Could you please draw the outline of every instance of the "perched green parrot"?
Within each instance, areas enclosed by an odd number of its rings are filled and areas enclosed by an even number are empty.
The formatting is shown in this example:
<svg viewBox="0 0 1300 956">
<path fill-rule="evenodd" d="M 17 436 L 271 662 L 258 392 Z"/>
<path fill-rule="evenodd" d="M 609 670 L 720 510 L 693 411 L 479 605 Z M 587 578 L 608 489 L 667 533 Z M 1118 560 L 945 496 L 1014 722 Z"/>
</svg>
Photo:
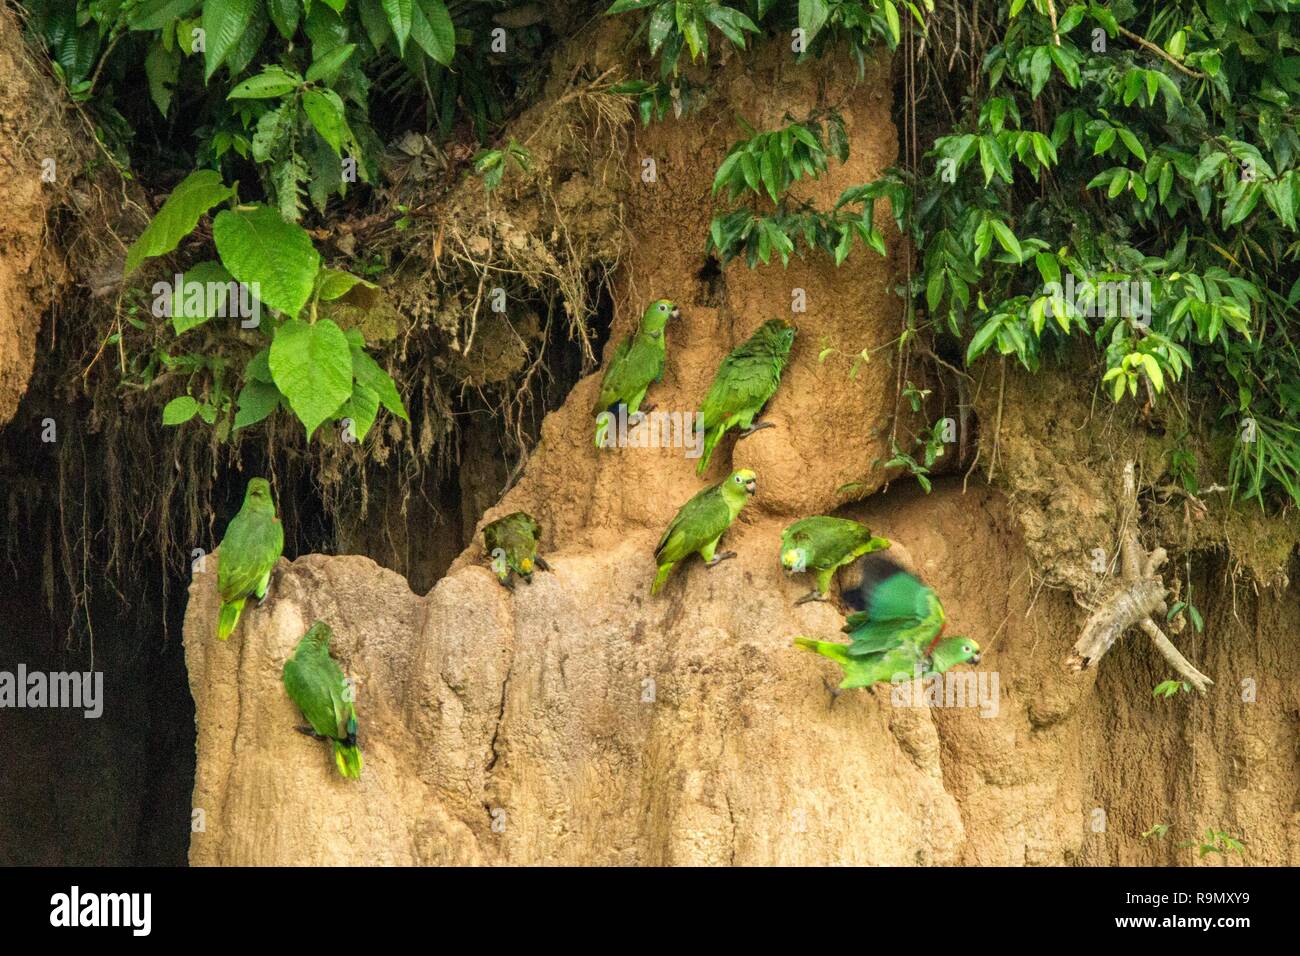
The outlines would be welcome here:
<svg viewBox="0 0 1300 956">
<path fill-rule="evenodd" d="M 788 573 L 813 572 L 815 576 L 815 589 L 797 600 L 796 605 L 811 601 L 824 601 L 836 570 L 866 554 L 888 548 L 891 543 L 886 539 L 873 536 L 869 528 L 855 521 L 827 516 L 812 516 L 793 523 L 782 534 L 781 563 Z"/>
<path fill-rule="evenodd" d="M 680 317 L 680 310 L 671 300 L 661 299 L 650 304 L 644 312 L 637 333 L 629 336 L 618 346 L 602 380 L 600 392 L 592 412 L 598 416 L 607 411 L 614 412 L 620 404 L 626 405 L 628 417 L 638 413 L 650 385 L 661 381 L 664 369 L 666 352 L 665 327 L 668 321 Z M 596 432 L 596 447 L 603 447 L 608 423 L 607 419 L 598 421 Z"/>
<path fill-rule="evenodd" d="M 741 469 L 735 471 L 720 483 L 702 490 L 682 506 L 664 533 L 656 549 L 657 574 L 650 594 L 657 594 L 676 564 L 697 551 L 709 567 L 734 556 L 735 552 L 714 553 L 720 538 L 732 524 L 756 489 L 756 474 L 750 469 Z"/>
<path fill-rule="evenodd" d="M 221 601 L 218 636 L 222 640 L 227 639 L 236 627 L 247 598 L 254 594 L 260 601 L 265 599 L 273 570 L 282 553 L 284 541 L 283 527 L 277 518 L 269 484 L 264 478 L 252 478 L 248 483 L 242 507 L 228 525 L 218 553 L 218 584 Z"/>
<path fill-rule="evenodd" d="M 843 679 L 837 690 L 865 687 L 881 682 L 889 683 L 901 674 L 907 681 L 916 677 L 917 659 L 909 647 L 901 646 L 888 650 L 862 656 L 853 656 L 850 652 L 852 645 L 816 640 L 804 637 L 795 637 L 795 645 L 826 657 L 839 664 L 843 672 Z M 962 663 L 979 664 L 979 645 L 967 638 L 955 636 L 938 640 L 928 656 L 919 661 L 922 677 L 943 673 L 952 667 Z"/>
<path fill-rule="evenodd" d="M 292 657 L 283 666 L 283 682 L 287 692 L 309 723 L 310 727 L 298 727 L 299 731 L 317 739 L 332 741 L 336 765 L 341 775 L 351 779 L 360 779 L 363 762 L 357 743 L 358 723 L 351 689 L 338 665 L 330 655 L 328 647 L 333 633 L 324 622 L 316 621 L 299 642 Z"/>
<path fill-rule="evenodd" d="M 513 589 L 513 576 L 518 573 L 529 585 L 535 569 L 551 570 L 544 559 L 536 553 L 541 530 L 537 521 L 527 513 L 520 511 L 507 515 L 488 524 L 483 531 L 485 546 L 494 572 L 503 586 Z"/>
<path fill-rule="evenodd" d="M 796 330 L 784 320 L 772 320 L 765 323 L 748 339 L 725 357 L 700 408 L 705 436 L 703 453 L 697 465 L 697 475 L 705 474 L 714 449 L 727 430 L 740 426 L 742 438 L 772 424 L 765 423 L 754 426 L 753 421 L 778 388 L 795 335 Z"/>
</svg>

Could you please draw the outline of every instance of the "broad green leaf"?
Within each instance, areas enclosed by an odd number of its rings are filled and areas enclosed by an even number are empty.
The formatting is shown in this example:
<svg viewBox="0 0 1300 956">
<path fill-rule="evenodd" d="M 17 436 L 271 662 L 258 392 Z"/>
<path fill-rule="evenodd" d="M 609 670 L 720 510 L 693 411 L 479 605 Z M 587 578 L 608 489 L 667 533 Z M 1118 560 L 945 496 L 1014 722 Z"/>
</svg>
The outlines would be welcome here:
<svg viewBox="0 0 1300 956">
<path fill-rule="evenodd" d="M 356 44 L 348 43 L 334 48 L 312 63 L 306 74 L 307 82 L 315 82 L 322 81 L 327 84 L 332 84 L 345 63 L 356 49 Z"/>
<path fill-rule="evenodd" d="M 323 301 L 333 301 L 347 294 L 353 287 L 360 284 L 372 289 L 377 287 L 374 284 L 345 271 L 326 268 L 321 270 L 318 280 L 319 298 Z"/>
<path fill-rule="evenodd" d="M 146 0 L 129 15 L 128 23 L 131 30 L 148 31 L 163 29 L 177 20 L 186 16 L 199 7 L 202 0 Z"/>
<path fill-rule="evenodd" d="M 162 421 L 165 426 L 174 426 L 189 421 L 199 412 L 199 404 L 192 396 L 184 395 L 173 399 L 166 404 L 162 411 Z"/>
<path fill-rule="evenodd" d="M 413 0 L 410 36 L 434 60 L 444 66 L 451 64 L 455 51 L 455 28 L 443 0 Z"/>
<path fill-rule="evenodd" d="M 799 0 L 798 9 L 798 23 L 800 28 L 804 30 L 806 44 L 811 45 L 812 41 L 824 26 L 829 16 L 830 10 L 827 0 Z"/>
<path fill-rule="evenodd" d="M 233 310 L 229 307 L 233 277 L 217 261 L 205 261 L 197 264 L 182 275 L 181 289 L 174 289 L 171 301 L 170 314 L 175 335 L 180 336 L 185 332 L 203 324 L 221 313 L 229 316 Z"/>
<path fill-rule="evenodd" d="M 237 410 L 233 426 L 236 431 L 261 421 L 275 411 L 281 401 L 281 393 L 274 384 L 250 378 L 241 390 L 236 400 Z"/>
<path fill-rule="evenodd" d="M 409 422 L 407 413 L 393 380 L 378 364 L 372 357 L 361 348 L 354 345 L 351 350 L 353 372 L 357 382 L 375 390 L 382 405 L 399 418 Z"/>
<path fill-rule="evenodd" d="M 353 366 L 351 351 L 346 336 L 336 324 L 326 318 L 312 324 L 291 318 L 277 329 L 269 354 L 269 364 L 276 386 L 287 399 L 294 412 L 305 425 L 309 441 L 319 425 L 334 416 L 352 392 Z"/>
<path fill-rule="evenodd" d="M 264 71 L 238 84 L 228 95 L 227 99 L 262 99 L 282 96 L 296 89 L 302 82 L 302 78 L 278 66 L 271 66 Z"/>
<path fill-rule="evenodd" d="M 341 421 L 350 420 L 352 433 L 358 443 L 363 441 L 374 423 L 379 409 L 379 398 L 377 392 L 371 388 L 358 382 L 354 386 L 352 394 L 335 415 Z"/>
<path fill-rule="evenodd" d="M 178 79 L 181 56 L 180 51 L 175 46 L 167 47 L 159 40 L 154 40 L 145 59 L 145 69 L 151 98 L 163 116 L 167 115 L 173 95 L 173 89 Z"/>
<path fill-rule="evenodd" d="M 144 259 L 168 253 L 175 249 L 181 240 L 192 231 L 202 215 L 215 205 L 233 195 L 233 190 L 222 182 L 221 173 L 205 169 L 193 172 L 176 187 L 140 236 L 128 249 L 124 269 L 124 276 L 128 276 L 137 269 Z"/>
<path fill-rule="evenodd" d="M 399 47 L 399 52 L 404 56 L 406 42 L 412 28 L 414 0 L 382 0 L 382 5 Z"/>
<path fill-rule="evenodd" d="M 303 90 L 302 99 L 303 109 L 315 129 L 337 154 L 341 154 L 344 142 L 352 136 L 346 122 L 343 103 L 338 94 L 331 90 L 309 90 Z"/>
<path fill-rule="evenodd" d="M 265 205 L 258 205 L 248 209 L 225 210 L 218 214 L 213 225 L 213 237 L 222 262 L 237 280 L 248 285 L 263 303 L 290 316 L 296 317 L 310 296 L 320 264 L 320 258 L 305 230 L 295 224 L 285 222 L 277 211 Z"/>
<path fill-rule="evenodd" d="M 302 0 L 266 0 L 267 11 L 271 20 L 282 37 L 287 40 L 292 39 L 297 29 L 300 20 L 302 9 Z"/>
<path fill-rule="evenodd" d="M 205 39 L 205 81 L 210 79 L 236 46 L 247 29 L 258 8 L 258 0 L 204 0 L 202 15 L 202 23 Z"/>
</svg>

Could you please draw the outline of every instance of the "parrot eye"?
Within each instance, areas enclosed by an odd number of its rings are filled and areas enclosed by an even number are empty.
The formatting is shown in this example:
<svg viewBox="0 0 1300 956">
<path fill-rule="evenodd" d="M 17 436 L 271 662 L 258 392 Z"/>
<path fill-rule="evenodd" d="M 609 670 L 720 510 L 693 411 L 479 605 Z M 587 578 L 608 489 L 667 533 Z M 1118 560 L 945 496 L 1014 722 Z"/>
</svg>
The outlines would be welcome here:
<svg viewBox="0 0 1300 956">
<path fill-rule="evenodd" d="M 963 653 L 971 653 L 973 648 L 968 644 L 963 646 Z"/>
</svg>

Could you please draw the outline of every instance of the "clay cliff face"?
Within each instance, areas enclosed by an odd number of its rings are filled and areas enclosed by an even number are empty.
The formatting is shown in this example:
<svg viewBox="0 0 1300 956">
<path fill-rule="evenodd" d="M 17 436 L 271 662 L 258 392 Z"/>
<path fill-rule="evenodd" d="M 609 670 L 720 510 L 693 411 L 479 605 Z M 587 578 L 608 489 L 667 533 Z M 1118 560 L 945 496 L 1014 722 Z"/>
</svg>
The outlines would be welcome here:
<svg viewBox="0 0 1300 956">
<path fill-rule="evenodd" d="M 737 111 L 757 128 L 844 97 L 853 157 L 808 193 L 825 204 L 849 184 L 870 181 L 895 159 L 896 133 L 890 121 L 887 63 L 852 90 L 818 90 L 815 77 L 775 48 L 727 65 L 708 109 L 685 120 L 638 130 L 626 156 L 631 182 L 622 201 L 632 242 L 618 269 L 614 341 L 632 329 L 646 300 L 672 296 L 685 317 L 671 328 L 665 380 L 650 395 L 659 411 L 693 411 L 722 356 L 768 318 L 790 317 L 800 328 L 781 390 L 764 416 L 777 426 L 718 449 L 708 480 L 747 466 L 758 473 L 758 495 L 723 543 L 739 556 L 714 568 L 681 564 L 664 591 L 650 599 L 652 553 L 664 524 L 702 484 L 680 448 L 595 450 L 591 415 L 599 374 L 581 381 L 562 409 L 546 418 L 542 439 L 520 481 L 482 522 L 519 508 L 536 515 L 552 570 L 511 592 L 499 587 L 476 541 L 424 597 L 411 592 L 404 579 L 363 557 L 311 555 L 280 563 L 266 607 L 251 608 L 228 644 L 216 641 L 215 559 L 193 578 L 184 634 L 199 735 L 195 804 L 204 828 L 194 834 L 189 857 L 196 864 L 1060 864 L 1193 863 L 1174 843 L 1210 826 L 1246 838 L 1250 863 L 1299 863 L 1296 667 L 1288 639 L 1300 619 L 1294 593 L 1206 602 L 1207 636 L 1196 641 L 1197 660 L 1218 682 L 1206 701 L 1152 701 L 1150 688 L 1166 676 L 1155 653 L 1131 636 L 1088 675 L 1067 675 L 1061 667 L 1085 615 L 1064 592 L 1042 587 L 1003 491 L 941 479 L 928 497 L 907 482 L 880 492 L 899 373 L 885 347 L 853 378 L 846 360 L 817 361 L 827 346 L 851 354 L 888 345 L 900 333 L 899 236 L 887 231 L 891 259 L 860 250 L 839 270 L 820 256 L 752 271 L 737 263 L 710 280 L 703 256 L 713 170 L 736 134 Z M 842 511 L 895 541 L 896 555 L 940 590 L 953 632 L 974 636 L 987 652 L 976 671 L 990 696 L 982 707 L 903 707 L 888 687 L 845 693 L 833 707 L 823 682 L 835 667 L 790 647 L 798 633 L 831 638 L 841 622 L 831 605 L 792 606 L 808 582 L 785 577 L 778 563 L 780 529 L 799 517 L 843 504 L 842 485 L 856 481 L 855 496 L 879 493 Z M 304 631 L 317 618 L 334 628 L 334 654 L 357 684 L 365 773 L 360 783 L 344 781 L 325 746 L 294 731 L 301 721 L 280 685 L 280 669 Z M 1175 836 L 1145 843 L 1139 835 L 1156 823 L 1173 823 Z M 655 158 L 656 184 L 641 183 L 643 157 Z M 791 314 L 792 290 L 803 289 L 807 313 Z M 1255 680 L 1253 703 L 1242 700 L 1241 680 Z"/>
</svg>

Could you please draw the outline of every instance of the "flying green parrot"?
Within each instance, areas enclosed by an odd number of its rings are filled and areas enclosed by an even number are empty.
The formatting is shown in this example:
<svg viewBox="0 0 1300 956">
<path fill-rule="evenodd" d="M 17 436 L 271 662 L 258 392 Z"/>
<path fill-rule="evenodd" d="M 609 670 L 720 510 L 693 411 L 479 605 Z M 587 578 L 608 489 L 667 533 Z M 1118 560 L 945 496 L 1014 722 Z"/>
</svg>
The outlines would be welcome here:
<svg viewBox="0 0 1300 956">
<path fill-rule="evenodd" d="M 598 416 L 607 411 L 614 412 L 620 404 L 626 405 L 628 417 L 638 413 L 650 385 L 662 380 L 666 354 L 665 327 L 668 321 L 680 317 L 680 310 L 671 300 L 661 299 L 650 304 L 644 312 L 638 331 L 624 339 L 617 348 L 602 380 L 600 392 L 592 412 Z M 596 447 L 603 447 L 609 419 L 598 420 L 596 432 Z"/>
<path fill-rule="evenodd" d="M 676 563 L 697 552 L 710 567 L 736 555 L 731 551 L 715 554 L 719 539 L 729 528 L 756 490 L 756 474 L 750 469 L 741 469 L 735 471 L 720 483 L 702 490 L 682 506 L 664 533 L 656 549 L 657 573 L 650 594 L 655 595 L 663 586 Z"/>
<path fill-rule="evenodd" d="M 869 528 L 855 521 L 827 516 L 812 516 L 793 523 L 782 533 L 781 564 L 788 573 L 813 572 L 815 576 L 815 589 L 798 599 L 794 604 L 799 605 L 809 601 L 824 601 L 836 570 L 869 553 L 888 548 L 891 543 L 886 539 L 873 536 Z"/>
<path fill-rule="evenodd" d="M 901 647 L 908 649 L 916 660 L 926 657 L 938 641 L 945 625 L 944 611 L 936 593 L 893 561 L 881 555 L 873 555 L 862 561 L 862 578 L 858 584 L 842 591 L 843 601 L 857 610 L 847 616 L 842 630 L 850 636 L 852 642 L 847 651 L 851 657 L 863 657 Z"/>
<path fill-rule="evenodd" d="M 330 655 L 329 648 L 332 632 L 327 624 L 317 620 L 299 642 L 292 657 L 283 666 L 283 682 L 287 692 L 311 726 L 296 728 L 301 732 L 317 739 L 332 741 L 336 766 L 344 778 L 360 779 L 363 763 L 362 756 L 357 744 L 358 725 L 352 690 L 339 666 Z"/>
<path fill-rule="evenodd" d="M 841 666 L 843 678 L 834 694 L 847 689 L 865 687 L 881 682 L 888 683 L 903 674 L 908 681 L 917 676 L 916 668 L 919 662 L 922 677 L 945 673 L 950 668 L 962 663 L 978 664 L 980 659 L 978 644 L 969 638 L 955 636 L 942 639 L 935 643 L 929 654 L 918 662 L 910 647 L 904 646 L 861 656 L 853 656 L 850 644 L 820 641 L 804 637 L 795 637 L 795 645 L 827 657 Z"/>
<path fill-rule="evenodd" d="M 247 598 L 252 594 L 261 601 L 265 599 L 273 570 L 282 553 L 284 541 L 283 527 L 277 518 L 269 484 L 264 478 L 252 478 L 248 483 L 242 507 L 228 525 L 218 553 L 218 585 L 221 602 L 218 637 L 225 641 L 236 627 Z"/>
<path fill-rule="evenodd" d="M 772 425 L 768 423 L 754 425 L 753 421 L 777 389 L 797 330 L 784 320 L 770 320 L 762 325 L 752 336 L 725 357 L 700 408 L 705 436 L 703 453 L 697 465 L 697 475 L 703 475 L 708 466 L 713 450 L 728 429 L 741 427 L 741 438 Z"/>
<path fill-rule="evenodd" d="M 550 571 L 549 564 L 536 552 L 541 529 L 537 521 L 527 513 L 518 511 L 498 519 L 488 524 L 483 531 L 485 546 L 494 572 L 503 586 L 513 589 L 513 575 L 518 574 L 529 585 L 535 569 Z"/>
</svg>

